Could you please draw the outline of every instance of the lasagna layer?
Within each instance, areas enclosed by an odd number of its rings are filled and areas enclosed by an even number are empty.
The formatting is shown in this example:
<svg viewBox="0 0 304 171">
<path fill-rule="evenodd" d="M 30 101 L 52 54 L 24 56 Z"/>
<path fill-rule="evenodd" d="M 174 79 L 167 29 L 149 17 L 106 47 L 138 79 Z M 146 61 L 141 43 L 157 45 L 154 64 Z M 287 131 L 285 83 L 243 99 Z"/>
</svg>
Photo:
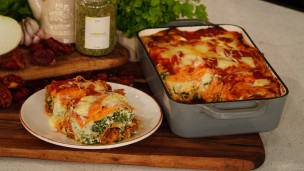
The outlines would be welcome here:
<svg viewBox="0 0 304 171">
<path fill-rule="evenodd" d="M 45 103 L 45 111 L 50 116 L 49 120 L 49 124 L 59 132 L 84 144 L 106 144 L 120 141 L 126 138 L 133 136 L 136 132 L 139 126 L 139 122 L 135 117 L 134 108 L 128 104 L 128 100 L 125 96 L 123 89 L 116 90 L 112 90 L 110 85 L 101 80 L 86 80 L 79 76 L 73 79 L 60 81 L 52 81 L 52 83 L 46 86 Z"/>
<path fill-rule="evenodd" d="M 228 31 L 218 26 L 204 28 L 194 31 L 183 31 L 176 28 L 172 28 L 155 33 L 151 35 L 140 37 L 163 82 L 171 98 L 176 101 L 186 103 L 231 101 L 279 97 L 285 93 L 285 89 L 270 69 L 262 53 L 255 47 L 247 43 L 241 33 L 234 31 Z"/>
</svg>

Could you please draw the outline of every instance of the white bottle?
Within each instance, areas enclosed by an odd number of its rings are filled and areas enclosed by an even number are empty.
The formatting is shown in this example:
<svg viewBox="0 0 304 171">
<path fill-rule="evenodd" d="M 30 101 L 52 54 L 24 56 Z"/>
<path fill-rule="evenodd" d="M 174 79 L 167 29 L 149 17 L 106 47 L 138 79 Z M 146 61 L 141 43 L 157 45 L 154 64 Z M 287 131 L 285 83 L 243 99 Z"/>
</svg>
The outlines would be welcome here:
<svg viewBox="0 0 304 171">
<path fill-rule="evenodd" d="M 47 38 L 52 37 L 57 40 L 63 43 L 75 43 L 75 24 L 74 20 L 75 12 L 75 0 L 28 0 L 30 6 L 34 16 L 36 20 L 40 22 L 41 27 L 45 32 Z"/>
</svg>

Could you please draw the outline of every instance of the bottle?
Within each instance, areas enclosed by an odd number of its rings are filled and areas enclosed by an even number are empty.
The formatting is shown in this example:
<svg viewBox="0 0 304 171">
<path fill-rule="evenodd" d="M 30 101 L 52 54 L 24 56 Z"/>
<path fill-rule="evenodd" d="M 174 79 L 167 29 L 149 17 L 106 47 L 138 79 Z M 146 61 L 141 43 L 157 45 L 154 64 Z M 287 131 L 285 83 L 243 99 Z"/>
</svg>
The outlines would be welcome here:
<svg viewBox="0 0 304 171">
<path fill-rule="evenodd" d="M 85 55 L 92 56 L 101 56 L 106 55 L 112 52 L 115 46 L 116 42 L 116 17 L 117 5 L 116 0 L 76 0 L 75 11 L 75 19 L 76 41 L 75 43 L 77 51 Z"/>
<path fill-rule="evenodd" d="M 35 19 L 39 22 L 41 27 L 45 32 L 47 38 L 52 37 L 62 43 L 70 44 L 75 42 L 75 24 L 74 20 L 75 16 L 75 0 L 28 0 L 31 10 Z"/>
</svg>

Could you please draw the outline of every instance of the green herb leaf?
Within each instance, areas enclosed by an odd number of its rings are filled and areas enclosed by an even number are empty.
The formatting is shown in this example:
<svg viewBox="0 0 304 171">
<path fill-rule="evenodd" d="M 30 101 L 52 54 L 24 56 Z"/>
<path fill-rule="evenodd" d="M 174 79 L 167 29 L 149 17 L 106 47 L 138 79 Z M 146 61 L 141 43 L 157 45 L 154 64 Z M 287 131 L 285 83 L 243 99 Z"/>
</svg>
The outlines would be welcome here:
<svg viewBox="0 0 304 171">
<path fill-rule="evenodd" d="M 181 4 L 181 11 L 182 9 L 181 13 L 182 17 L 192 18 L 196 15 L 193 13 L 194 7 L 194 6 L 188 3 L 185 3 Z"/>
<path fill-rule="evenodd" d="M 151 0 L 151 6 L 154 7 L 159 5 L 160 4 L 160 0 Z"/>
<path fill-rule="evenodd" d="M 117 0 L 117 29 L 123 32 L 126 36 L 131 37 L 135 36 L 137 32 L 143 29 L 157 27 L 161 24 L 167 23 L 171 21 L 175 20 L 181 17 L 192 19 L 196 18 L 202 21 L 208 21 L 208 17 L 205 5 L 195 5 L 191 2 L 198 3 L 201 1 L 199 0 L 187 0 L 183 1 L 173 0 Z"/>
<path fill-rule="evenodd" d="M 196 9 L 195 13 L 197 17 L 198 18 L 203 21 L 208 21 L 208 16 L 206 11 L 206 7 L 204 5 L 200 5 L 196 7 Z"/>
<path fill-rule="evenodd" d="M 33 17 L 32 14 L 32 12 L 29 5 L 27 0 L 1 0 L 0 7 L 0 15 L 8 16 L 13 18 L 19 21 L 24 18 L 29 17 Z"/>
</svg>

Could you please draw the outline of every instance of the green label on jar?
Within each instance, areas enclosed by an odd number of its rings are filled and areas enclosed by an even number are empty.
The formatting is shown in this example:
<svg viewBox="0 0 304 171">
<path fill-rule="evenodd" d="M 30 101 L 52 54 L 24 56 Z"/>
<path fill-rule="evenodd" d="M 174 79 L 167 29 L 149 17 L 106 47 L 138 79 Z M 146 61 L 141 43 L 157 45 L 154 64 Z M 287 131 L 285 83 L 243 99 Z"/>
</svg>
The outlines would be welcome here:
<svg viewBox="0 0 304 171">
<path fill-rule="evenodd" d="M 86 17 L 85 20 L 85 44 L 85 48 L 92 49 L 104 49 L 109 48 L 110 36 L 110 16 L 106 16 L 108 17 Z"/>
</svg>

